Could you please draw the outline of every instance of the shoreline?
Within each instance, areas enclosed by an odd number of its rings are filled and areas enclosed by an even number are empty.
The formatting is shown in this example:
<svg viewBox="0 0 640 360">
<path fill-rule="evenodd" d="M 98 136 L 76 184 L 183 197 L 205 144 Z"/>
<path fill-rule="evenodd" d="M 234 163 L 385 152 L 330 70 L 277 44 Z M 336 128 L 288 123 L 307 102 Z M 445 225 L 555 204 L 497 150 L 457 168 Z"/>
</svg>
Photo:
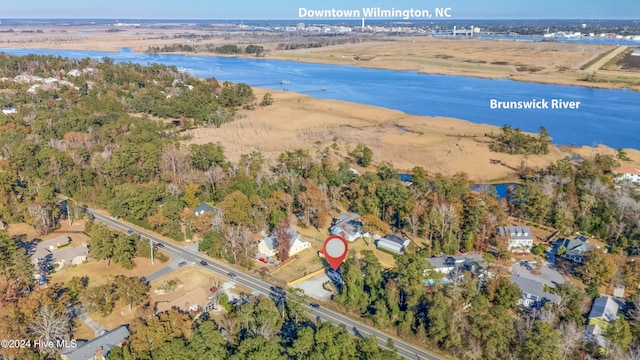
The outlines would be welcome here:
<svg viewBox="0 0 640 360">
<path fill-rule="evenodd" d="M 265 46 L 264 57 L 242 54 L 228 55 L 205 51 L 199 52 L 158 52 L 157 54 L 172 54 L 192 56 L 208 56 L 290 61 L 316 64 L 343 65 L 400 71 L 414 71 L 418 73 L 482 78 L 487 79 L 507 79 L 515 81 L 605 89 L 625 89 L 640 92 L 640 71 L 608 69 L 606 63 L 594 70 L 592 66 L 583 71 L 584 66 L 619 48 L 634 47 L 622 45 L 511 40 L 474 38 L 447 39 L 424 36 L 390 37 L 388 41 L 376 40 L 291 50 L 277 50 L 277 43 L 255 41 L 233 37 L 229 40 L 217 35 L 199 44 L 244 44 L 254 43 Z M 136 53 L 146 54 L 150 47 L 176 44 L 181 40 L 170 38 L 176 31 L 160 31 L 156 29 L 143 29 L 129 33 L 107 33 L 102 29 L 86 33 L 58 33 L 54 27 L 43 34 L 21 34 L 11 37 L 0 34 L 0 48 L 43 49 L 104 51 L 118 53 L 125 47 Z"/>
</svg>

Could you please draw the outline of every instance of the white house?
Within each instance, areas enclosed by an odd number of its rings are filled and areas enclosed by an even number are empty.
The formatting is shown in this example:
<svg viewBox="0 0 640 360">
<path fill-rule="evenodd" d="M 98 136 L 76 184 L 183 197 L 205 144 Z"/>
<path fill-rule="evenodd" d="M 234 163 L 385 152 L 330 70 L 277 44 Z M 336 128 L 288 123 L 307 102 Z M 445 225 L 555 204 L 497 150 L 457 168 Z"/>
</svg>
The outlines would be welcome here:
<svg viewBox="0 0 640 360">
<path fill-rule="evenodd" d="M 383 238 L 378 239 L 376 242 L 376 246 L 380 249 L 386 250 L 395 253 L 400 254 L 404 253 L 411 241 L 407 239 L 392 234 L 388 234 Z"/>
<path fill-rule="evenodd" d="M 330 235 L 338 235 L 342 237 L 347 241 L 352 242 L 361 237 L 372 237 L 369 233 L 365 232 L 361 232 L 361 229 L 364 225 L 358 214 L 343 214 L 337 219 L 336 219 L 333 225 L 330 229 Z"/>
<path fill-rule="evenodd" d="M 510 251 L 515 252 L 528 252 L 533 246 L 533 237 L 530 228 L 527 226 L 504 226 L 498 228 L 498 235 L 507 239 L 508 243 L 508 247 Z"/>
<path fill-rule="evenodd" d="M 290 243 L 289 256 L 291 257 L 302 251 L 311 247 L 310 243 L 301 239 L 294 227 L 290 227 L 287 231 L 291 237 Z M 274 257 L 277 252 L 275 248 L 276 235 L 274 233 L 260 240 L 258 244 L 258 252 L 266 256 L 270 257 Z"/>
<path fill-rule="evenodd" d="M 615 182 L 626 181 L 630 181 L 637 184 L 640 184 L 640 169 L 630 166 L 622 166 L 620 167 L 612 168 L 611 171 L 613 173 Z"/>
<path fill-rule="evenodd" d="M 427 258 L 426 260 L 431 264 L 433 271 L 435 271 L 447 275 L 453 274 L 456 268 L 462 267 L 466 264 L 479 263 L 483 263 L 484 261 L 482 254 L 470 254 L 472 255 L 456 256 L 449 256 L 443 255 L 443 256 Z"/>
</svg>

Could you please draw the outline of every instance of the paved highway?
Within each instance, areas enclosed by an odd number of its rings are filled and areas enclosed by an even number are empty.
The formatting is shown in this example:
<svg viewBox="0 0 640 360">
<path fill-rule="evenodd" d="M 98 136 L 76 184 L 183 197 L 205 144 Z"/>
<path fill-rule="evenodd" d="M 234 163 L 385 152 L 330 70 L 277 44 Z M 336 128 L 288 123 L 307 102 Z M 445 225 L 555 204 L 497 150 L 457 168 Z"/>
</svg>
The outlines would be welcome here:
<svg viewBox="0 0 640 360">
<path fill-rule="evenodd" d="M 86 210 L 93 215 L 96 221 L 103 223 L 115 230 L 125 232 L 132 230 L 144 238 L 150 239 L 154 242 L 164 245 L 162 250 L 173 255 L 207 269 L 217 274 L 230 279 L 256 292 L 268 295 L 272 293 L 272 285 L 260 279 L 231 269 L 221 263 L 204 256 L 188 251 L 161 238 L 152 233 L 135 228 L 120 220 L 102 214 L 91 209 Z M 329 321 L 337 325 L 344 325 L 347 331 L 357 336 L 364 337 L 375 336 L 380 346 L 386 348 L 387 340 L 391 338 L 397 350 L 397 354 L 407 359 L 420 360 L 438 360 L 442 358 L 421 349 L 369 326 L 347 317 L 332 310 L 321 307 L 314 308 L 304 303 L 308 314 L 323 321 Z M 236 274 L 233 278 L 228 274 L 232 271 Z M 201 265 L 200 261 L 205 261 L 208 265 Z"/>
</svg>

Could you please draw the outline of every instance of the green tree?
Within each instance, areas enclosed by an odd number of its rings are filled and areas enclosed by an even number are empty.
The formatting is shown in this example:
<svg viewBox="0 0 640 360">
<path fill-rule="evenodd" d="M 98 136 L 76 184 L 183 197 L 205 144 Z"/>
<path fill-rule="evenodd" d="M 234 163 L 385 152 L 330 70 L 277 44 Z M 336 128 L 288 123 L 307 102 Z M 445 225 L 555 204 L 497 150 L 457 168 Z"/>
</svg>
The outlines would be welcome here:
<svg viewBox="0 0 640 360">
<path fill-rule="evenodd" d="M 116 287 L 116 291 L 120 299 L 122 299 L 128 306 L 130 311 L 132 310 L 132 306 L 139 304 L 145 299 L 149 290 L 149 286 L 147 283 L 136 277 L 128 277 L 120 275 L 115 278 Z"/>
<path fill-rule="evenodd" d="M 630 324 L 622 317 L 617 317 L 619 318 L 611 322 L 610 322 L 605 332 L 605 337 L 611 341 L 617 344 L 622 350 L 626 351 L 629 347 L 633 339 L 633 335 Z"/>
<path fill-rule="evenodd" d="M 228 358 L 227 342 L 222 335 L 219 329 L 217 329 L 216 324 L 212 321 L 204 321 L 193 332 L 189 339 L 188 350 L 191 359 L 201 359 L 222 360 Z"/>
<path fill-rule="evenodd" d="M 365 145 L 361 143 L 359 143 L 354 150 L 353 150 L 348 154 L 354 158 L 355 162 L 359 165 L 364 167 L 368 167 L 371 163 L 372 157 L 373 157 L 373 153 L 371 149 Z"/>
<path fill-rule="evenodd" d="M 115 245 L 112 238 L 111 230 L 105 225 L 100 223 L 96 223 L 92 225 L 90 234 L 91 238 L 89 246 L 89 255 L 100 260 L 106 260 L 107 267 L 109 266 L 115 250 Z"/>
<path fill-rule="evenodd" d="M 217 205 L 224 210 L 224 219 L 226 223 L 237 225 L 251 225 L 251 219 L 250 214 L 251 204 L 247 196 L 240 191 L 235 191 L 228 195 Z"/>
<path fill-rule="evenodd" d="M 512 309 L 516 306 L 518 300 L 521 296 L 521 291 L 518 285 L 511 282 L 510 279 L 502 277 L 500 280 L 493 297 L 493 301 L 496 305 L 501 306 Z"/>
<path fill-rule="evenodd" d="M 585 263 L 581 270 L 581 274 L 584 281 L 588 283 L 591 282 L 599 284 L 605 282 L 607 282 L 612 279 L 616 272 L 617 267 L 615 262 L 612 257 L 597 249 L 587 252 L 585 255 Z"/>
<path fill-rule="evenodd" d="M 561 356 L 559 346 L 559 338 L 558 334 L 551 324 L 539 321 L 534 322 L 533 329 L 527 333 L 526 339 L 521 349 L 520 354 L 523 360 L 560 360 Z"/>
</svg>

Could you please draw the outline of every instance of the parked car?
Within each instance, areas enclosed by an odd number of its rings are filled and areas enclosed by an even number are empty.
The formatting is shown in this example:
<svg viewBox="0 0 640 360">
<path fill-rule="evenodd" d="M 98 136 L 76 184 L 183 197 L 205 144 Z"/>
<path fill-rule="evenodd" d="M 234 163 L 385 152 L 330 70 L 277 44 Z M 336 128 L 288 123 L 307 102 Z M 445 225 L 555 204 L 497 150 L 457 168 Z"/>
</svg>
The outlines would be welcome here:
<svg viewBox="0 0 640 360">
<path fill-rule="evenodd" d="M 180 267 L 182 267 L 188 264 L 187 263 L 186 261 L 181 261 L 178 265 Z"/>
<path fill-rule="evenodd" d="M 259 261 L 266 264 L 267 262 L 268 264 L 268 260 L 264 258 L 260 257 L 262 258 L 258 258 L 258 262 Z"/>
</svg>

